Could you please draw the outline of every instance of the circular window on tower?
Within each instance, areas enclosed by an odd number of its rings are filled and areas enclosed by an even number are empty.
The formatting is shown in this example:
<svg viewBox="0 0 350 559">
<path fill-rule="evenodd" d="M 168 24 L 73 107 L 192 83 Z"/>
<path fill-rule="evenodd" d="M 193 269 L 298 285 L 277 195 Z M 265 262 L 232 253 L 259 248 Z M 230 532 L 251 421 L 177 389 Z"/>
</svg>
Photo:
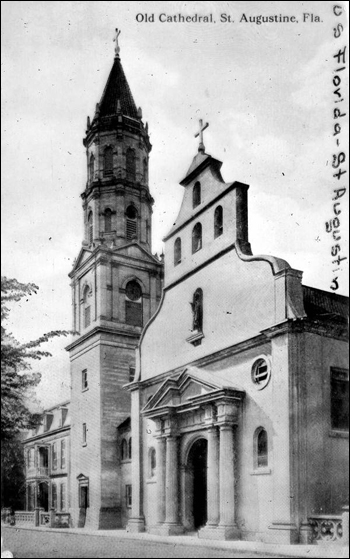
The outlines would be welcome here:
<svg viewBox="0 0 350 559">
<path fill-rule="evenodd" d="M 142 291 L 140 285 L 134 280 L 127 283 L 126 288 L 126 296 L 132 301 L 136 301 L 140 299 L 142 295 Z"/>
<path fill-rule="evenodd" d="M 270 363 L 266 356 L 262 356 L 255 360 L 253 364 L 251 373 L 252 381 L 258 391 L 266 387 L 269 382 L 271 374 L 271 370 Z"/>
</svg>

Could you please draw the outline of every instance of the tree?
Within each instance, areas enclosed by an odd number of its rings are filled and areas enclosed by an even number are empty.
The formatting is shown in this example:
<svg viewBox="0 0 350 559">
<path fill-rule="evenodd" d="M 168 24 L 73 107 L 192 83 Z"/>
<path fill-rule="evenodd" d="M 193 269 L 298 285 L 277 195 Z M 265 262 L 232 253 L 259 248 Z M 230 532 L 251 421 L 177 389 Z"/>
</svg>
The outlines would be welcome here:
<svg viewBox="0 0 350 559">
<path fill-rule="evenodd" d="M 29 391 L 35 387 L 40 382 L 41 374 L 31 372 L 31 360 L 39 360 L 52 354 L 41 349 L 41 344 L 61 335 L 67 336 L 70 331 L 52 331 L 43 335 L 37 339 L 23 344 L 19 343 L 11 333 L 7 332 L 5 324 L 10 312 L 9 305 L 37 293 L 39 288 L 33 283 L 23 284 L 14 279 L 1 277 L 1 291 L 2 295 L 1 306 L 1 342 L 2 346 L 1 359 L 1 441 L 13 441 L 21 431 L 32 427 L 37 424 L 38 415 L 33 413 L 28 409 L 26 401 Z"/>
</svg>

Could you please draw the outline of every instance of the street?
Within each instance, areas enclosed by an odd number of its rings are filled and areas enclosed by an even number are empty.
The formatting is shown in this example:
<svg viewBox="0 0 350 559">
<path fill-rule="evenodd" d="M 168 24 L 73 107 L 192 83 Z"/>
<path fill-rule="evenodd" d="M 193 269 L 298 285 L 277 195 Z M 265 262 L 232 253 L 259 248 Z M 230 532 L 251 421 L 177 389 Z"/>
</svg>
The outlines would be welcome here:
<svg viewBox="0 0 350 559">
<path fill-rule="evenodd" d="M 200 545 L 182 545 L 161 541 L 157 542 L 138 539 L 125 538 L 121 539 L 113 535 L 102 536 L 61 532 L 30 530 L 26 530 L 19 528 L 2 527 L 2 534 L 4 542 L 4 549 L 12 552 L 15 558 L 154 558 L 161 557 L 174 558 L 237 558 L 252 557 L 251 551 L 244 552 L 220 549 L 215 549 L 215 544 L 211 547 Z M 253 557 L 277 557 L 272 555 L 257 553 Z"/>
</svg>

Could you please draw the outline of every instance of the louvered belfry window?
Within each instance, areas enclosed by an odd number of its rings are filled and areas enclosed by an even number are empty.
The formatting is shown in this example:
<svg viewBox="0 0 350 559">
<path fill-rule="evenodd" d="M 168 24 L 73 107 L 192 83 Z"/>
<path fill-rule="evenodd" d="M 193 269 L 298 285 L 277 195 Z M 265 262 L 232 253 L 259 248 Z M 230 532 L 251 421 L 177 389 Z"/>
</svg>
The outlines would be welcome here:
<svg viewBox="0 0 350 559">
<path fill-rule="evenodd" d="M 105 176 L 113 174 L 113 151 L 112 147 L 108 146 L 104 151 L 104 174 Z"/>
<path fill-rule="evenodd" d="M 136 175 L 136 164 L 135 153 L 133 149 L 129 147 L 126 153 L 126 176 L 127 180 L 131 181 L 135 181 Z"/>
<path fill-rule="evenodd" d="M 131 205 L 127 208 L 126 213 L 126 238 L 127 240 L 131 240 L 135 238 L 137 238 L 137 211 L 135 207 Z"/>
</svg>

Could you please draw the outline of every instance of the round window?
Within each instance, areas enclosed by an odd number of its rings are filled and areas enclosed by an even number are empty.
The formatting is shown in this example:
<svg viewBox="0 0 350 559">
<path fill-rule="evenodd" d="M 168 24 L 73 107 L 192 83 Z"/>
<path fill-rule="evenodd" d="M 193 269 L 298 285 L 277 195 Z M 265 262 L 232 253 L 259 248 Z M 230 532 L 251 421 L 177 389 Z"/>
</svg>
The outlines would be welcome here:
<svg viewBox="0 0 350 559">
<path fill-rule="evenodd" d="M 267 359 L 263 357 L 256 359 L 253 365 L 252 370 L 252 381 L 258 390 L 263 389 L 268 383 L 270 379 L 271 373 L 270 365 Z"/>
<path fill-rule="evenodd" d="M 137 217 L 137 211 L 135 207 L 131 205 L 129 205 L 126 211 L 126 215 L 128 219 L 136 219 Z"/>
<path fill-rule="evenodd" d="M 126 286 L 126 294 L 128 298 L 132 301 L 136 301 L 140 299 L 142 295 L 142 293 L 141 289 L 139 285 L 135 280 L 129 282 Z"/>
</svg>

